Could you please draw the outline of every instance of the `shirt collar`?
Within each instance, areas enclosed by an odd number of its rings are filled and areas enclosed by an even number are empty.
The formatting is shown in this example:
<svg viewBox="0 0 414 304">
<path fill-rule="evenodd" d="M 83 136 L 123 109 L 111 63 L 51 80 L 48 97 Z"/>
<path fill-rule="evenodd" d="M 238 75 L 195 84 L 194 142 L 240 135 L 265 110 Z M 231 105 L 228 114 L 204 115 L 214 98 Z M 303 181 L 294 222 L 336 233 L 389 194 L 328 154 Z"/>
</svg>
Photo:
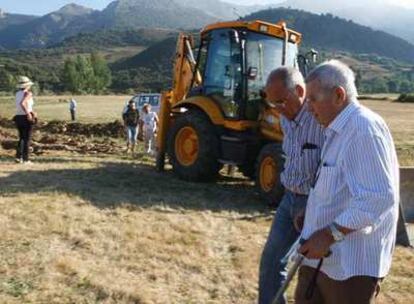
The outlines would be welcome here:
<svg viewBox="0 0 414 304">
<path fill-rule="evenodd" d="M 308 107 L 306 101 L 302 106 L 297 115 L 293 120 L 287 120 L 289 121 L 293 124 L 297 126 L 303 126 L 303 125 L 305 121 L 307 116 L 306 114 L 308 110 Z"/>
<path fill-rule="evenodd" d="M 337 132 L 335 133 L 340 133 L 351 116 L 352 113 L 360 107 L 358 103 L 356 102 L 350 102 L 336 117 L 330 124 L 327 128 L 328 129 Z"/>
</svg>

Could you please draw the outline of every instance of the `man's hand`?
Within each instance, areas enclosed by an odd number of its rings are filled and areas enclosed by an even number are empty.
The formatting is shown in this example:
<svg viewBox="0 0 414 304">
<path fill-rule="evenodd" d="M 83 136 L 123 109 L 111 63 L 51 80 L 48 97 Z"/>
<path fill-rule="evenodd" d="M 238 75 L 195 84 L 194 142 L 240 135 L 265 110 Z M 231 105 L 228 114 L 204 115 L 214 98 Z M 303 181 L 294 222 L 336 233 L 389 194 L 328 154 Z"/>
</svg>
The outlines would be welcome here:
<svg viewBox="0 0 414 304">
<path fill-rule="evenodd" d="M 305 208 L 301 210 L 294 216 L 293 222 L 294 226 L 297 231 L 297 232 L 301 232 L 301 231 L 303 228 L 304 223 L 305 215 L 306 208 Z"/>
<path fill-rule="evenodd" d="M 317 231 L 299 248 L 298 252 L 303 255 L 310 259 L 319 259 L 324 257 L 328 254 L 330 250 L 330 246 L 335 242 L 333 238 L 329 229 L 325 227 L 324 229 Z"/>
</svg>

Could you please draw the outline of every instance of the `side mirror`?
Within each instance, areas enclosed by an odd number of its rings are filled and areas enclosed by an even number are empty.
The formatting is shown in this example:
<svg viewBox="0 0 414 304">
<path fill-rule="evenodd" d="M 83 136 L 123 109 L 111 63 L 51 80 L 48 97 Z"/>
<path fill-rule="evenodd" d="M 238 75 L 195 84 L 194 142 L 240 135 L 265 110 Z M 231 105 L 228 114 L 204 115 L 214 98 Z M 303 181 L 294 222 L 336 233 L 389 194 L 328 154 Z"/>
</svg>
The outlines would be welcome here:
<svg viewBox="0 0 414 304">
<path fill-rule="evenodd" d="M 258 72 L 258 69 L 255 67 L 249 67 L 248 72 L 248 79 L 251 80 L 255 80 L 257 76 Z"/>
<path fill-rule="evenodd" d="M 316 50 L 312 49 L 311 49 L 308 54 L 311 56 L 311 61 L 314 63 L 316 63 L 318 59 L 318 52 Z"/>
</svg>

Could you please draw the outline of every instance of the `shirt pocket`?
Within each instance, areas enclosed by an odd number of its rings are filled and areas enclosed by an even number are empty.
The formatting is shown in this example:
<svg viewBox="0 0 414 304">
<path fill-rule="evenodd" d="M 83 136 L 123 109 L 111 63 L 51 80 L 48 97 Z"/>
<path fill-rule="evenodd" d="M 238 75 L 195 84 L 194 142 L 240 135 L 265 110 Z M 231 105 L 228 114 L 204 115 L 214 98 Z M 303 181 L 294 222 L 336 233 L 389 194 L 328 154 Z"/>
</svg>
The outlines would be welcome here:
<svg viewBox="0 0 414 304">
<path fill-rule="evenodd" d="M 321 204 L 328 204 L 335 196 L 340 190 L 339 187 L 341 183 L 341 173 L 339 168 L 335 166 L 322 166 L 319 173 L 314 189 L 315 195 L 322 199 Z"/>
<path fill-rule="evenodd" d="M 300 152 L 301 157 L 302 167 L 301 169 L 305 172 L 308 177 L 312 179 L 316 176 L 316 172 L 318 167 L 318 162 L 320 158 L 320 151 L 319 147 L 314 149 L 305 149 Z"/>
</svg>

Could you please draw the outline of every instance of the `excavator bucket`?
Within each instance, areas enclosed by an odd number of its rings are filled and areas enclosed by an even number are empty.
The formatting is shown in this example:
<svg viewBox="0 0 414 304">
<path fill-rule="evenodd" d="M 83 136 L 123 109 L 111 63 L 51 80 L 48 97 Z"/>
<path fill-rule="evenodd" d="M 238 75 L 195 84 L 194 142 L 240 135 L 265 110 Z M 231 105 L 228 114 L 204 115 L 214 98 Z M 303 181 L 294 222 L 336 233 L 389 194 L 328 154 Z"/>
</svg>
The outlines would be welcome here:
<svg viewBox="0 0 414 304">
<path fill-rule="evenodd" d="M 400 213 L 397 230 L 397 244 L 404 246 L 414 246 L 414 167 L 402 167 L 400 170 Z"/>
</svg>

